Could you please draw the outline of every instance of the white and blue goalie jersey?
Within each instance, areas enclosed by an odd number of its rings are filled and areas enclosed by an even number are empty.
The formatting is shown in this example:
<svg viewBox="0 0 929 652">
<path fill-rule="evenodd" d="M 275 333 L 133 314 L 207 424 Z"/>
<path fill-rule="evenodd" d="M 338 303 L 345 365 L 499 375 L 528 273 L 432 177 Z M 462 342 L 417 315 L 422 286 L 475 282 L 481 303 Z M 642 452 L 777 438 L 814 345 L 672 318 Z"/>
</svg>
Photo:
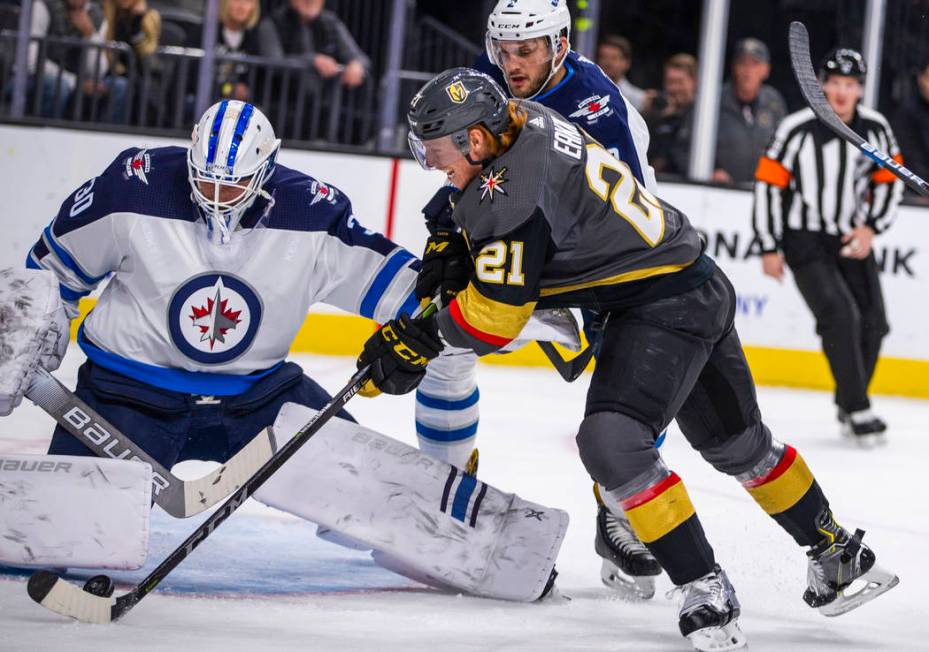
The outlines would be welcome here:
<svg viewBox="0 0 929 652">
<path fill-rule="evenodd" d="M 210 243 L 206 225 L 190 195 L 185 148 L 127 149 L 102 173 L 74 192 L 28 254 L 27 267 L 51 269 L 58 277 L 62 296 L 72 318 L 77 315 L 77 301 L 109 277 L 98 303 L 81 326 L 78 342 L 89 358 L 97 364 L 155 386 L 191 394 L 228 395 L 240 393 L 282 363 L 311 305 L 319 301 L 382 322 L 418 307 L 413 291 L 419 263 L 414 256 L 379 234 L 365 229 L 355 219 L 349 199 L 338 189 L 279 164 L 264 188 L 274 201 L 258 198 L 242 219 L 242 226 L 228 246 Z"/>
</svg>

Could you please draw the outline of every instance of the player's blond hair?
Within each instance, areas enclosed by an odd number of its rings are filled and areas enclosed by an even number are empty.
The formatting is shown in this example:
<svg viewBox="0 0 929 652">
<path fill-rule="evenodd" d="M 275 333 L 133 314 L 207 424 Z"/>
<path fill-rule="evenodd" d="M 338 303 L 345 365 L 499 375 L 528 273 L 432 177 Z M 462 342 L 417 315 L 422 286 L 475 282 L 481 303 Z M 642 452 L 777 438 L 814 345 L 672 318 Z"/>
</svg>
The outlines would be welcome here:
<svg viewBox="0 0 929 652">
<path fill-rule="evenodd" d="M 520 102 L 517 100 L 508 100 L 508 107 L 509 123 L 506 130 L 502 133 L 498 135 L 494 135 L 482 124 L 475 127 L 481 131 L 487 138 L 489 143 L 491 157 L 495 158 L 500 156 L 510 149 L 524 127 L 528 119 L 528 113 L 520 107 Z"/>
</svg>

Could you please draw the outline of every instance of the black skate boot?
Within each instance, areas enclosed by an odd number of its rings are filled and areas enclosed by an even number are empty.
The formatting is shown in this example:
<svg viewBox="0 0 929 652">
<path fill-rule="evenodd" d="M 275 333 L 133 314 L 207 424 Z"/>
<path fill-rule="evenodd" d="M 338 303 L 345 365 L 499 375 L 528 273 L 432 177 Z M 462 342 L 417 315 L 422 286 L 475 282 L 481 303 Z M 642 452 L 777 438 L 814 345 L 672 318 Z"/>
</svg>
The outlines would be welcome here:
<svg viewBox="0 0 929 652">
<path fill-rule="evenodd" d="M 861 542 L 865 531 L 859 529 L 852 535 L 835 522 L 830 512 L 826 511 L 819 518 L 819 530 L 825 535 L 823 540 L 808 551 L 808 586 L 803 597 L 805 602 L 827 616 L 838 616 L 854 609 L 896 586 L 899 581 L 897 576 L 875 565 L 875 553 Z M 857 581 L 864 584 L 854 593 L 847 590 Z"/>
<path fill-rule="evenodd" d="M 854 441 L 860 446 L 866 448 L 872 447 L 876 444 L 886 443 L 885 435 L 887 428 L 886 423 L 869 409 L 848 413 L 839 409 L 838 417 L 840 424 L 841 434 L 850 441 Z"/>
<path fill-rule="evenodd" d="M 593 490 L 598 500 L 597 529 L 595 540 L 595 550 L 602 559 L 601 578 L 605 585 L 616 590 L 629 599 L 651 599 L 655 592 L 654 576 L 660 575 L 662 570 L 656 559 L 635 534 L 629 521 L 624 517 L 617 516 L 602 503 L 596 484 Z"/>
<path fill-rule="evenodd" d="M 668 597 L 682 593 L 683 599 L 679 614 L 679 627 L 681 632 L 691 643 L 695 650 L 713 652 L 741 649 L 747 647 L 747 640 L 739 628 L 737 620 L 740 614 L 740 605 L 734 590 L 725 573 L 717 564 L 710 573 L 694 581 L 676 588 L 669 592 Z"/>
</svg>

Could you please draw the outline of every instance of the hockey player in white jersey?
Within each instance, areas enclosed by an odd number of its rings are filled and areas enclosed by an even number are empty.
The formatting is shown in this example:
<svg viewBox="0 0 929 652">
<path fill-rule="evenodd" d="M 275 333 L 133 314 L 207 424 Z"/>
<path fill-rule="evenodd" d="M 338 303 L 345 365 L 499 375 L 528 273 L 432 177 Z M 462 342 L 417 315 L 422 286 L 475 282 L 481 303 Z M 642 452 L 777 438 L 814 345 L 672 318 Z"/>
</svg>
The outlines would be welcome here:
<svg viewBox="0 0 929 652">
<path fill-rule="evenodd" d="M 65 307 L 48 316 L 57 337 L 37 364 L 53 370 L 64 351 L 68 321 L 78 316 L 78 300 L 109 279 L 96 305 L 78 329 L 78 344 L 89 359 L 80 367 L 75 394 L 167 469 L 186 459 L 226 461 L 277 420 L 276 435 L 288 436 L 302 425 L 292 417 L 283 430 L 279 418 L 286 403 L 318 410 L 331 399 L 328 393 L 285 356 L 312 303 L 323 302 L 382 323 L 417 310 L 414 288 L 420 263 L 411 253 L 357 223 L 349 200 L 339 189 L 276 162 L 280 144 L 268 119 L 251 104 L 227 100 L 210 107 L 193 130 L 191 146 L 124 150 L 106 169 L 69 196 L 28 254 L 26 267 L 53 272 Z M 397 441 L 385 450 L 391 457 L 416 466 L 400 476 L 410 478 L 429 470 L 420 480 L 438 492 L 412 491 L 443 516 L 428 528 L 407 522 L 408 534 L 382 531 L 401 523 L 401 514 L 383 521 L 379 532 L 374 519 L 390 516 L 379 495 L 356 495 L 367 485 L 349 480 L 341 491 L 319 485 L 292 492 L 304 473 L 293 463 L 267 491 L 270 504 L 330 527 L 346 513 L 380 507 L 367 523 L 354 522 L 345 534 L 382 553 L 374 557 L 391 569 L 444 586 L 495 597 L 535 599 L 551 586 L 553 563 L 568 517 L 559 510 L 548 510 L 543 532 L 529 534 L 506 515 L 522 500 L 484 485 L 469 475 L 408 451 Z M 354 450 L 320 435 L 318 451 L 304 455 L 305 464 L 340 454 L 365 456 L 363 443 L 382 436 L 368 431 L 353 435 Z M 90 449 L 59 424 L 49 447 L 49 455 L 93 455 Z M 510 562 L 493 557 L 517 546 L 536 563 L 520 562 L 512 572 L 503 570 Z M 422 380 L 426 372 L 401 376 L 392 393 L 408 392 Z M 29 384 L 23 381 L 19 395 L 0 400 L 1 415 L 16 406 Z M 378 461 L 369 468 L 385 470 L 396 465 Z M 499 536 L 505 528 L 517 539 L 512 542 Z M 411 545 L 399 550 L 390 545 L 404 540 Z M 455 375 L 446 368 L 437 370 L 444 379 Z M 344 410 L 338 416 L 354 421 Z"/>
</svg>

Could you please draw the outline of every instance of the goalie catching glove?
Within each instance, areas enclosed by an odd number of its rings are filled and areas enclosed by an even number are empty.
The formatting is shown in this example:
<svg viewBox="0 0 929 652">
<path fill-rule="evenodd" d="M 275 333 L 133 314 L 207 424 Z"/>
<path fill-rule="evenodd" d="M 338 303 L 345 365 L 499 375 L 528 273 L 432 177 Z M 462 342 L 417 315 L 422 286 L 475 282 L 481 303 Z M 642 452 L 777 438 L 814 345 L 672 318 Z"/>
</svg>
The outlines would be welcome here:
<svg viewBox="0 0 929 652">
<path fill-rule="evenodd" d="M 455 296 L 467 286 L 472 274 L 473 264 L 466 239 L 461 233 L 447 228 L 439 228 L 428 238 L 422 259 L 422 267 L 417 279 L 415 291 L 417 299 L 430 299 L 438 294 L 444 306 L 448 304 Z"/>
<path fill-rule="evenodd" d="M 428 362 L 438 356 L 444 347 L 438 336 L 438 326 L 434 316 L 415 320 L 404 312 L 400 317 L 385 324 L 367 340 L 357 362 L 359 370 L 369 364 L 371 368 L 371 379 L 362 391 L 362 395 L 374 395 L 369 386 L 373 384 L 376 389 L 388 394 L 405 394 L 415 389 L 425 375 Z"/>
</svg>

